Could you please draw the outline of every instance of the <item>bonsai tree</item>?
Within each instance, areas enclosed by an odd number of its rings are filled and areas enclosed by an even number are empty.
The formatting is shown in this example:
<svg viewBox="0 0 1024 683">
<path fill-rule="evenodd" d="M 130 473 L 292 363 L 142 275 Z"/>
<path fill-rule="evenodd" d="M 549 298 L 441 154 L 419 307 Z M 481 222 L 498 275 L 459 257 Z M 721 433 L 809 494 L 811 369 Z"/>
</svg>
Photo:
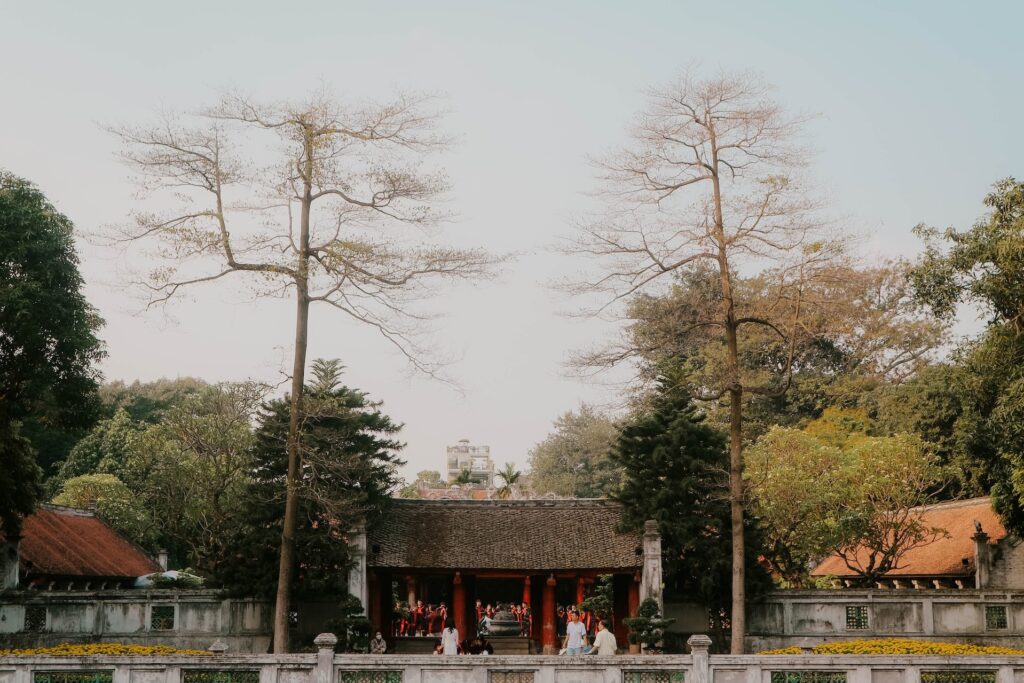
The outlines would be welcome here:
<svg viewBox="0 0 1024 683">
<path fill-rule="evenodd" d="M 623 619 L 630 631 L 628 639 L 631 644 L 641 644 L 645 651 L 660 651 L 666 629 L 675 619 L 663 619 L 657 602 L 652 598 L 647 598 L 639 606 L 636 617 Z"/>
<path fill-rule="evenodd" d="M 613 623 L 613 608 L 614 604 L 613 581 L 612 575 L 606 574 L 598 577 L 593 593 L 580 604 L 581 608 L 589 611 L 607 624 L 610 629 Z"/>
<path fill-rule="evenodd" d="M 350 652 L 363 653 L 368 651 L 370 635 L 370 622 L 359 599 L 349 594 L 339 603 L 335 618 L 329 621 L 327 625 L 329 631 L 335 634 L 338 638 L 338 647 L 343 652 Z"/>
</svg>

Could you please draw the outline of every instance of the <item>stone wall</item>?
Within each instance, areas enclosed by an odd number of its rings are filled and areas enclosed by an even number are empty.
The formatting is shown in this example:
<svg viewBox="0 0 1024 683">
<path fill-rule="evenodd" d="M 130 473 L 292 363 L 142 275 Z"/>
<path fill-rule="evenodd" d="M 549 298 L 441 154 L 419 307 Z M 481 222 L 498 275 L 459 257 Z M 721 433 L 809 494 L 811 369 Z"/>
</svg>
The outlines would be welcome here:
<svg viewBox="0 0 1024 683">
<path fill-rule="evenodd" d="M 335 637 L 325 633 L 317 638 L 318 652 L 305 655 L 220 655 L 201 657 L 0 658 L 0 683 L 39 683 L 73 679 L 64 674 L 88 673 L 88 680 L 115 683 L 190 683 L 197 680 L 224 683 L 473 683 L 669 683 L 831 683 L 951 683 L 956 680 L 977 683 L 1015 683 L 1024 679 L 1024 657 L 822 656 L 752 656 L 708 655 L 709 639 L 699 635 L 691 639 L 692 656 L 559 657 L 555 656 L 468 656 L 334 655 Z"/>
<path fill-rule="evenodd" d="M 270 646 L 273 606 L 269 602 L 249 599 L 228 599 L 215 590 L 117 590 L 113 591 L 39 592 L 29 591 L 0 593 L 0 648 L 20 648 L 43 647 L 61 643 L 108 642 L 168 645 L 181 648 L 207 649 L 216 639 L 224 642 L 231 652 L 250 653 L 267 652 Z M 331 605 L 300 603 L 296 606 L 298 618 L 293 639 L 297 647 L 312 648 L 312 638 L 324 629 L 333 615 Z"/>
<path fill-rule="evenodd" d="M 883 637 L 907 637 L 946 641 L 1024 647 L 1024 593 L 990 590 L 845 590 L 826 591 L 778 591 L 748 606 L 748 628 L 747 651 L 755 651 L 790 646 L 809 647 L 828 640 Z"/>
<path fill-rule="evenodd" d="M 1000 541 L 990 552 L 992 557 L 987 588 L 998 588 L 1006 590 L 1024 590 L 1024 541 L 1012 535 Z"/>
</svg>

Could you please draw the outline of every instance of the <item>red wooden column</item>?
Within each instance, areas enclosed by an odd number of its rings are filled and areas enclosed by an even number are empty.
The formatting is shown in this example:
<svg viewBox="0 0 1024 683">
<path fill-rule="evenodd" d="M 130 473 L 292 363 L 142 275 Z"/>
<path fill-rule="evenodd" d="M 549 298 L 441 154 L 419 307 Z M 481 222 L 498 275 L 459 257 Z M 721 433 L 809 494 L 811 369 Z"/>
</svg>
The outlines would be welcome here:
<svg viewBox="0 0 1024 683">
<path fill-rule="evenodd" d="M 585 579 L 577 577 L 576 596 L 576 604 L 577 606 L 583 602 L 585 598 Z"/>
<path fill-rule="evenodd" d="M 628 594 L 628 614 L 632 617 L 636 616 L 639 604 L 639 594 L 640 578 L 639 574 L 634 574 L 633 578 L 629 585 Z"/>
<path fill-rule="evenodd" d="M 556 579 L 552 573 L 546 581 L 543 594 L 543 611 L 542 642 L 544 654 L 557 654 L 559 648 L 557 644 L 556 613 L 555 593 Z"/>
<path fill-rule="evenodd" d="M 458 631 L 460 639 L 464 639 L 469 637 L 466 622 L 466 600 L 465 591 L 460 572 L 456 572 L 453 579 L 453 601 L 452 608 L 455 627 Z"/>
<path fill-rule="evenodd" d="M 523 589 L 522 602 L 528 605 L 532 604 L 531 603 L 531 580 L 529 576 L 524 577 L 524 585 Z"/>
</svg>

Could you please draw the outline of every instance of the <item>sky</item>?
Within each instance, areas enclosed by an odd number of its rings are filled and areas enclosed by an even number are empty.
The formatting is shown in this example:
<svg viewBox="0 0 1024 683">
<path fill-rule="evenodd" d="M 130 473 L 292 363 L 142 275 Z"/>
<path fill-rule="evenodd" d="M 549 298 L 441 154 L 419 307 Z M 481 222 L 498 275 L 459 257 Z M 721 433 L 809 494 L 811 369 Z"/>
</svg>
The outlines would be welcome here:
<svg viewBox="0 0 1024 683">
<path fill-rule="evenodd" d="M 591 157 L 624 142 L 629 119 L 644 105 L 645 88 L 665 83 L 687 65 L 699 73 L 753 69 L 778 88 L 774 95 L 790 112 L 818 114 L 806 131 L 816 151 L 812 177 L 846 230 L 866 237 L 862 247 L 869 258 L 915 255 L 921 246 L 910 230 L 918 223 L 966 228 L 983 212 L 981 200 L 994 180 L 1024 173 L 1024 137 L 1021 133 L 1024 4 L 1016 2 L 678 2 L 381 0 L 318 2 L 69 2 L 0 0 L 0 167 L 34 181 L 76 225 L 87 296 L 107 321 L 101 333 L 109 353 L 101 368 L 107 380 L 150 380 L 193 375 L 211 381 L 282 381 L 291 355 L 292 306 L 282 301 L 250 301 L 239 289 L 212 286 L 194 290 L 165 311 L 145 311 L 124 280 L 126 255 L 83 238 L 141 209 L 129 171 L 115 156 L 118 146 L 106 126 L 146 123 L 162 110 L 192 111 L 215 102 L 222 89 L 235 88 L 262 99 L 299 98 L 324 85 L 342 99 L 384 98 L 398 90 L 436 91 L 446 95 L 445 129 L 458 143 L 442 160 L 454 187 L 448 204 L 459 216 L 443 233 L 452 243 L 517 255 L 497 279 L 447 288 L 428 309 L 445 315 L 435 323 L 434 342 L 459 361 L 449 369 L 459 389 L 412 373 L 400 355 L 373 334 L 326 310 L 313 310 L 309 357 L 339 358 L 347 365 L 346 382 L 370 393 L 404 428 L 406 475 L 443 466 L 444 447 L 462 438 L 490 446 L 496 461 L 526 465 L 529 449 L 549 433 L 554 419 L 583 402 L 614 405 L 619 377 L 588 383 L 568 376 L 564 364 L 569 352 L 616 333 L 616 325 L 564 316 L 579 306 L 548 285 L 584 265 L 550 246 L 571 231 L 571 219 L 593 206 Z"/>
</svg>

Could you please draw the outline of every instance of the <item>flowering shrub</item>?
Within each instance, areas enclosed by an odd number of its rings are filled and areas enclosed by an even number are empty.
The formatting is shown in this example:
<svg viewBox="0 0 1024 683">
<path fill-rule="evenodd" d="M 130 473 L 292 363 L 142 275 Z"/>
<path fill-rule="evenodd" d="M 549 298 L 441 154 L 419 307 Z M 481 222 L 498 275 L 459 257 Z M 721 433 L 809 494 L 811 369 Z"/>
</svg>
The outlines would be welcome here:
<svg viewBox="0 0 1024 683">
<path fill-rule="evenodd" d="M 168 646 L 152 646 L 111 643 L 75 644 L 65 643 L 53 647 L 43 648 L 14 649 L 0 650 L 0 657 L 9 656 L 52 656 L 69 657 L 92 656 L 159 656 L 174 655 L 207 656 L 212 653 L 204 650 L 198 650 L 180 649 Z"/>
<path fill-rule="evenodd" d="M 810 650 L 810 654 L 835 655 L 851 654 L 864 655 L 1024 655 L 1024 650 L 1004 647 L 927 641 L 908 639 L 876 639 L 872 640 L 859 640 L 837 641 L 817 645 Z M 772 650 L 766 650 L 759 653 L 765 655 L 792 655 L 805 654 L 804 650 L 798 647 L 788 647 Z"/>
</svg>

